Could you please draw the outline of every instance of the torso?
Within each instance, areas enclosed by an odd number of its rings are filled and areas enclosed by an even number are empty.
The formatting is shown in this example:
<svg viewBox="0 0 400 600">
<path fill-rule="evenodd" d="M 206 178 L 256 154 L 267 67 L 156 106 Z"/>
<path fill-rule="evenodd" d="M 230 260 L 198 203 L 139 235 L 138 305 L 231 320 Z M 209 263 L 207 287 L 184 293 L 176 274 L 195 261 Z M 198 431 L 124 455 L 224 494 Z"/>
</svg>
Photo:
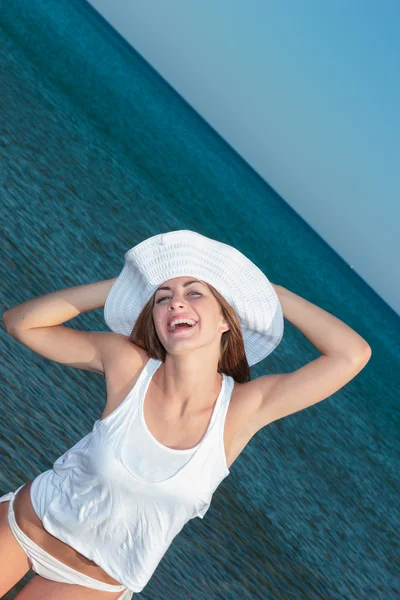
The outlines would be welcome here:
<svg viewBox="0 0 400 600">
<path fill-rule="evenodd" d="M 46 531 L 34 510 L 30 498 L 31 481 L 20 490 L 14 501 L 15 517 L 18 525 L 27 536 L 52 556 L 76 570 L 102 582 L 117 585 L 121 585 L 92 561 Z M 100 418 L 104 418 L 119 405 L 136 382 L 145 364 L 149 358 L 146 352 L 128 341 L 121 343 L 121 352 L 105 369 L 107 392 L 106 406 Z M 235 383 L 226 418 L 224 432 L 224 443 L 228 469 L 239 455 L 254 434 L 248 424 L 251 417 L 252 406 L 256 401 L 251 381 L 243 384 Z M 195 446 L 200 440 L 207 427 L 214 407 L 210 405 L 203 417 L 190 426 L 177 425 L 177 431 L 185 431 L 184 438 L 176 439 L 175 448 Z M 158 400 L 152 397 L 155 388 L 150 385 L 146 395 L 146 407 L 153 405 Z M 146 413 L 146 420 L 157 439 L 157 428 Z M 135 373 L 132 377 L 132 364 L 136 364 Z M 166 445 L 173 445 L 164 440 L 158 440 Z"/>
</svg>

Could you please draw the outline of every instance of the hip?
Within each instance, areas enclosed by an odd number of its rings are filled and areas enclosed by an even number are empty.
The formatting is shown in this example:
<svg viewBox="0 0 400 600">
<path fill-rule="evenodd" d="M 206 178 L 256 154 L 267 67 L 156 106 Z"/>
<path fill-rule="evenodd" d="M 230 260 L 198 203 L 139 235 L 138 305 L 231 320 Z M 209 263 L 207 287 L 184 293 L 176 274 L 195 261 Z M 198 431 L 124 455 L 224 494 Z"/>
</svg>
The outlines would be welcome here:
<svg viewBox="0 0 400 600">
<path fill-rule="evenodd" d="M 105 572 L 102 568 L 67 544 L 55 537 L 44 529 L 41 521 L 35 511 L 32 504 L 30 496 L 31 481 L 21 488 L 14 500 L 14 510 L 16 523 L 25 535 L 49 554 L 66 565 L 92 578 L 107 584 L 116 585 L 120 585 L 120 583 Z"/>
</svg>

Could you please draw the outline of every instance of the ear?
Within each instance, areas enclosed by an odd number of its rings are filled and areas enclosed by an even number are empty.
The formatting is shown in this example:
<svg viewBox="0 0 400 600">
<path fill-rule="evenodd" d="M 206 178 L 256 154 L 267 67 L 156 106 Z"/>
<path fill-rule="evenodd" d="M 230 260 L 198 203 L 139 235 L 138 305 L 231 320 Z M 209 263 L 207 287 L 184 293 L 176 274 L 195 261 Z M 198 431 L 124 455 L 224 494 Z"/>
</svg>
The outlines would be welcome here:
<svg viewBox="0 0 400 600">
<path fill-rule="evenodd" d="M 229 326 L 226 320 L 227 319 L 223 319 L 222 321 L 223 325 L 227 326 L 226 327 L 224 331 L 223 332 L 223 333 L 230 330 Z"/>
</svg>

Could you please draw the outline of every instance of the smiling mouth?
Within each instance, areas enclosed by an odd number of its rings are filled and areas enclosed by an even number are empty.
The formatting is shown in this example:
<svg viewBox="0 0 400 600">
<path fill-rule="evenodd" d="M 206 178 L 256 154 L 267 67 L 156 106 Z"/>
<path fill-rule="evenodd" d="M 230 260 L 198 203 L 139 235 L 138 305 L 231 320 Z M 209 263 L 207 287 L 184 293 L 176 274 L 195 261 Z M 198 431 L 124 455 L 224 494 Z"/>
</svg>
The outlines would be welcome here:
<svg viewBox="0 0 400 600">
<path fill-rule="evenodd" d="M 178 331 L 182 331 L 192 329 L 196 327 L 197 323 L 196 324 L 191 326 L 192 325 L 184 324 L 179 324 L 174 327 L 174 329 L 172 329 L 168 326 L 167 328 L 168 332 L 173 333 L 177 333 Z"/>
</svg>

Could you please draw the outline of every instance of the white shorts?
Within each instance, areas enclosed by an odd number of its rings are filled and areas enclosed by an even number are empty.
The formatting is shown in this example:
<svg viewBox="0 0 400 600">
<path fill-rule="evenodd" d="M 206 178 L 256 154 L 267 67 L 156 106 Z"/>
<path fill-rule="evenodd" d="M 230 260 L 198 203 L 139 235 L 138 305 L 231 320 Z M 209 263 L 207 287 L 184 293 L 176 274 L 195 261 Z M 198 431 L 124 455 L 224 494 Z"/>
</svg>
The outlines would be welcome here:
<svg viewBox="0 0 400 600">
<path fill-rule="evenodd" d="M 8 514 L 8 520 L 12 533 L 28 557 L 30 564 L 30 568 L 39 575 L 47 579 L 57 582 L 75 584 L 104 591 L 115 592 L 120 591 L 124 593 L 117 600 L 131 600 L 133 592 L 129 590 L 123 585 L 115 585 L 109 584 L 99 581 L 68 566 L 49 554 L 39 546 L 32 541 L 19 527 L 15 519 L 13 504 L 17 492 L 26 484 L 22 484 L 17 490 L 8 493 L 0 497 L 0 503 L 9 501 Z"/>
</svg>

